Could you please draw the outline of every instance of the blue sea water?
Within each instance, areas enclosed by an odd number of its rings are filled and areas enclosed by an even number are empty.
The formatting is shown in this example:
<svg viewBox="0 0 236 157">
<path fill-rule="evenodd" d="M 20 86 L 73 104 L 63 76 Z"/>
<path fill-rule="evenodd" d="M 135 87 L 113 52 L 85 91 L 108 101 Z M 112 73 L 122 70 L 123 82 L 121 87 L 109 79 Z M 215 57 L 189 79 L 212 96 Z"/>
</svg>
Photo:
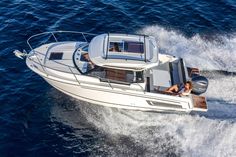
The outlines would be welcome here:
<svg viewBox="0 0 236 157">
<path fill-rule="evenodd" d="M 0 157 L 57 156 L 209 156 L 236 156 L 236 73 L 236 0 L 182 0 L 177 1 L 161 0 L 136 1 L 132 0 L 123 1 L 115 0 L 70 0 L 66 1 L 60 0 L 1 0 L 0 5 L 0 62 L 0 94 Z M 113 109 L 89 104 L 75 100 L 58 91 L 49 85 L 40 77 L 28 69 L 23 60 L 16 58 L 12 52 L 15 49 L 23 50 L 28 48 L 26 41 L 30 36 L 42 32 L 56 30 L 65 30 L 82 31 L 97 34 L 107 32 L 136 33 L 151 35 L 157 39 L 161 52 L 178 56 L 185 58 L 187 65 L 200 68 L 209 79 L 209 89 L 206 94 L 209 106 L 209 112 L 202 114 L 183 115 L 154 113 Z"/>
</svg>

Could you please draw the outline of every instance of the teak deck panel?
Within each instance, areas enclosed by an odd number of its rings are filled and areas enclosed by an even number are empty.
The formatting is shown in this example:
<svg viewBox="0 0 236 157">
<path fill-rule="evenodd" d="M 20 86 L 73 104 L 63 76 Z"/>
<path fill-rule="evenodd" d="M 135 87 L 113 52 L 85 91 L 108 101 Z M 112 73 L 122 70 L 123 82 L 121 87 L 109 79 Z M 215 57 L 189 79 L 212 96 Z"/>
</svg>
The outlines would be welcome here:
<svg viewBox="0 0 236 157">
<path fill-rule="evenodd" d="M 193 100 L 194 108 L 208 109 L 207 108 L 206 98 L 203 96 L 201 96 L 193 95 Z"/>
<path fill-rule="evenodd" d="M 126 71 L 122 70 L 108 69 L 106 69 L 106 78 L 108 79 L 121 81 L 125 81 L 126 79 Z"/>
</svg>

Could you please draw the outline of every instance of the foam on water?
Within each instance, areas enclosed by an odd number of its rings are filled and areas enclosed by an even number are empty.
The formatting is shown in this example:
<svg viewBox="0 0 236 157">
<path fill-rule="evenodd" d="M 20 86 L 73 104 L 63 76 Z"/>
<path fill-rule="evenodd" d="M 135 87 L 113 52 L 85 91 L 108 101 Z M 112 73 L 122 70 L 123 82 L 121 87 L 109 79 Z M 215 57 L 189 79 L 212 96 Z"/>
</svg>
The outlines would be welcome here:
<svg viewBox="0 0 236 157">
<path fill-rule="evenodd" d="M 236 76 L 234 75 L 228 76 L 213 72 L 208 72 L 207 76 L 209 81 L 208 91 L 204 94 L 207 97 L 208 101 L 208 111 L 205 115 L 208 117 L 224 119 L 229 119 L 227 118 L 234 119 L 235 122 L 236 114 L 236 98 L 235 100 L 236 94 Z"/>
<path fill-rule="evenodd" d="M 209 98 L 218 100 L 218 101 L 222 100 L 231 104 L 236 104 L 236 76 L 220 76 L 216 74 L 211 74 L 215 77 L 209 79 L 209 85 L 208 90 L 206 94 Z"/>
<path fill-rule="evenodd" d="M 92 123 L 101 130 L 110 135 L 111 141 L 118 136 L 125 136 L 131 138 L 135 144 L 141 146 L 145 151 L 143 155 L 148 156 L 165 155 L 172 154 L 184 156 L 231 156 L 236 153 L 235 146 L 236 148 L 236 135 L 235 131 L 236 127 L 236 123 L 225 120 L 218 120 L 208 119 L 204 117 L 189 115 L 164 114 L 133 111 L 128 111 L 105 108 L 94 106 L 86 106 L 87 110 L 82 110 L 87 116 L 87 120 Z M 123 143 L 116 141 L 116 145 L 120 145 L 122 148 Z M 118 155 L 115 150 L 111 153 L 115 156 Z M 135 153 L 136 150 L 131 150 Z"/>
<path fill-rule="evenodd" d="M 138 33 L 155 36 L 154 37 L 157 39 L 159 47 L 162 53 L 170 54 L 173 55 L 185 58 L 187 65 L 191 66 L 198 67 L 205 70 L 222 70 L 234 72 L 236 71 L 236 36 L 231 35 L 231 37 L 227 36 L 218 36 L 214 38 L 217 40 L 206 40 L 198 35 L 188 38 L 177 32 L 172 30 L 167 30 L 162 27 L 158 26 L 146 26 L 146 27 L 138 31 Z"/>
</svg>

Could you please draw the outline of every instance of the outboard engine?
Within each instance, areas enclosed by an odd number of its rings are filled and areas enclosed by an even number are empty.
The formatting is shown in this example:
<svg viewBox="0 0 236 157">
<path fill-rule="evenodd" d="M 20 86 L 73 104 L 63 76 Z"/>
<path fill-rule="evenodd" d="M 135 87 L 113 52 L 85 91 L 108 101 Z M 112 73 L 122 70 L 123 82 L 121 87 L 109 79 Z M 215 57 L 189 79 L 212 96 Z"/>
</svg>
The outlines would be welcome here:
<svg viewBox="0 0 236 157">
<path fill-rule="evenodd" d="M 192 92 L 194 94 L 199 95 L 206 92 L 206 91 L 208 87 L 208 81 L 206 77 L 196 74 L 193 74 L 191 79 L 193 87 Z"/>
</svg>

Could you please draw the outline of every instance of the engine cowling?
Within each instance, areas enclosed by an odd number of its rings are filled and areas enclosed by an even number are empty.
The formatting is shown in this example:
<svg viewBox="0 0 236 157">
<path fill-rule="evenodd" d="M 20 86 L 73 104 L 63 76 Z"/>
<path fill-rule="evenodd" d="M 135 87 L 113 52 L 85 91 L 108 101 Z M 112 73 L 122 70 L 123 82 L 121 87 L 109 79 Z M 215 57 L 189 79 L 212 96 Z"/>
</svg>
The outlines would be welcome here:
<svg viewBox="0 0 236 157">
<path fill-rule="evenodd" d="M 208 79 L 206 77 L 199 75 L 193 75 L 191 79 L 193 86 L 192 93 L 198 95 L 205 93 L 208 87 Z"/>
</svg>

